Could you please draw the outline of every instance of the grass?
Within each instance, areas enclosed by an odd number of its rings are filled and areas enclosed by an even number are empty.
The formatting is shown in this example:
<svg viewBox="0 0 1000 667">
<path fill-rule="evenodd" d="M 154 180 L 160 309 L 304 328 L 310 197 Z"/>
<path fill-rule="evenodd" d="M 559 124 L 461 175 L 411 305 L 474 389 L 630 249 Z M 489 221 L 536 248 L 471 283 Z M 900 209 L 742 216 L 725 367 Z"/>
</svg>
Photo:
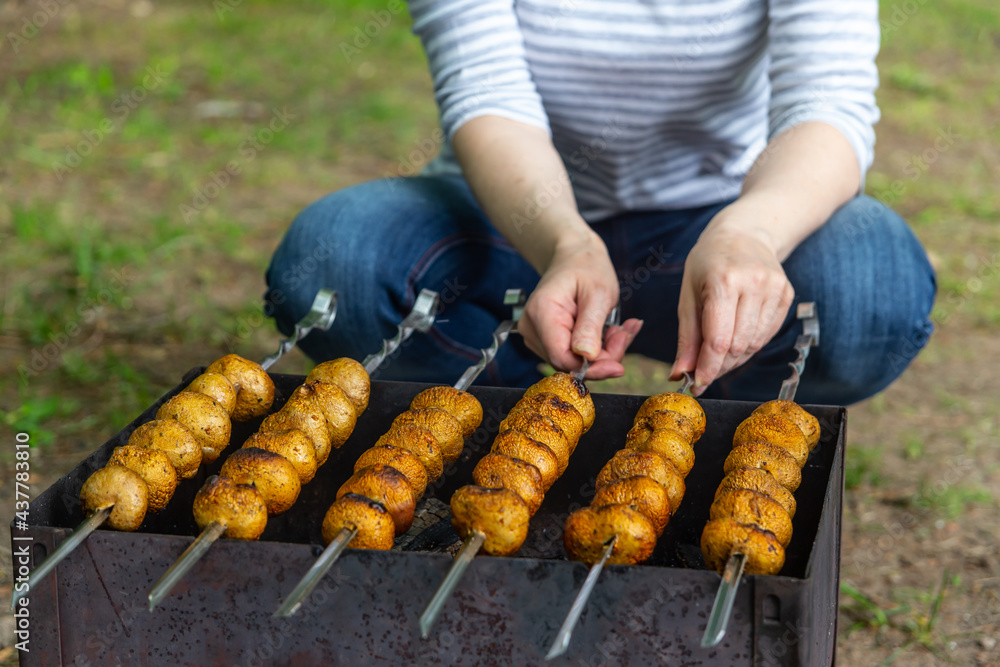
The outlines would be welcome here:
<svg viewBox="0 0 1000 667">
<path fill-rule="evenodd" d="M 846 631 L 847 637 L 862 628 L 875 632 L 877 636 L 891 629 L 900 632 L 905 639 L 893 648 L 888 657 L 879 663 L 880 667 L 892 664 L 911 647 L 920 646 L 939 657 L 943 657 L 947 638 L 940 635 L 936 629 L 949 588 L 956 589 L 961 583 L 961 578 L 944 570 L 939 582 L 932 590 L 910 589 L 898 589 L 894 594 L 912 601 L 886 607 L 848 582 L 842 581 L 840 587 L 841 594 L 847 597 L 848 601 L 841 604 L 842 611 L 855 620 Z"/>
<path fill-rule="evenodd" d="M 883 477 L 879 470 L 882 458 L 882 447 L 860 447 L 848 445 L 845 466 L 845 489 L 852 490 L 867 484 L 874 487 L 880 486 L 883 482 Z"/>
<path fill-rule="evenodd" d="M 912 499 L 912 505 L 918 508 L 933 511 L 952 521 L 962 515 L 973 505 L 988 505 L 993 503 L 994 499 L 990 491 L 983 487 L 977 485 L 963 484 L 943 485 L 939 483 L 934 484 L 922 479 L 918 494 Z"/>
</svg>

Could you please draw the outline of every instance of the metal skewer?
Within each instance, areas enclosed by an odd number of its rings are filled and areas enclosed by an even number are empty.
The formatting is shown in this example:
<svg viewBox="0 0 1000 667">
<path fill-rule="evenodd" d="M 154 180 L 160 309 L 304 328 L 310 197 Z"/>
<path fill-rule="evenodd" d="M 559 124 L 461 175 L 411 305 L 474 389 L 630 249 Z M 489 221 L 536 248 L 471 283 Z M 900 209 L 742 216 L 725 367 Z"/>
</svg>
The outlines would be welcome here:
<svg viewBox="0 0 1000 667">
<path fill-rule="evenodd" d="M 735 551 L 727 560 L 701 643 L 701 647 L 713 647 L 719 644 L 725 635 L 737 592 L 743 575 L 746 558 L 745 554 Z M 792 401 L 797 391 L 802 372 L 811 347 L 819 345 L 819 325 L 816 304 L 812 302 L 798 304 L 796 313 L 797 318 L 803 320 L 803 333 L 797 337 L 794 347 L 798 354 L 797 359 L 789 364 L 793 372 L 791 376 L 783 382 L 778 399 Z"/>
<path fill-rule="evenodd" d="M 316 561 L 273 615 L 275 617 L 289 617 L 297 612 L 306 598 L 335 563 L 340 555 L 357 533 L 357 529 L 351 530 L 345 527 L 341 529 Z M 504 303 L 513 306 L 512 319 L 501 322 L 493 334 L 493 341 L 490 347 L 483 349 L 481 360 L 466 370 L 453 387 L 464 392 L 494 357 L 516 326 L 523 311 L 525 296 L 522 290 L 514 289 L 505 292 Z M 483 542 L 479 541 L 469 557 L 469 562 Z M 455 584 L 462 573 L 460 571 L 455 578 Z M 461 567 L 463 573 L 468 564 Z"/>
<path fill-rule="evenodd" d="M 585 581 L 577 595 L 545 659 L 550 660 L 562 655 L 568 650 L 573 631 L 608 559 L 610 558 L 618 539 L 617 535 L 606 542 L 601 559 L 592 565 Z"/>
<path fill-rule="evenodd" d="M 226 529 L 226 525 L 216 521 L 212 521 L 187 548 L 156 583 L 148 595 L 150 613 L 168 595 L 174 587 L 194 565 L 222 535 Z"/>
<path fill-rule="evenodd" d="M 486 537 L 482 532 L 473 531 L 466 539 L 447 574 L 419 619 L 422 638 L 426 639 L 442 608 L 452 594 L 459 581 L 485 541 Z"/>
<path fill-rule="evenodd" d="M 426 639 L 439 614 L 485 539 L 485 535 L 478 532 L 473 532 L 466 539 L 450 570 L 426 608 L 420 618 L 421 636 Z M 619 324 L 620 310 L 617 304 L 609 314 L 604 325 L 604 331 L 610 326 Z M 579 381 L 584 379 L 590 362 L 584 357 L 582 366 L 574 375 Z M 593 575 L 595 583 L 600 571 L 598 567 L 597 574 Z M 585 597 L 580 606 L 580 611 L 587 601 Z M 613 545 L 606 551 L 609 555 Z M 594 583 L 591 583 L 589 589 L 593 588 Z"/>
<path fill-rule="evenodd" d="M 422 290 L 411 311 L 399 326 L 394 337 L 383 341 L 380 353 L 368 357 L 365 361 L 365 371 L 371 373 L 403 342 L 415 331 L 427 331 L 435 319 L 438 300 L 438 293 L 428 290 Z M 150 612 L 168 595 L 172 589 L 225 531 L 225 527 L 213 521 L 202 532 L 184 553 L 164 574 L 151 590 L 149 596 Z M 281 344 L 283 348 L 290 341 L 299 340 L 310 330 L 317 327 L 325 329 L 329 327 L 336 313 L 336 292 L 332 292 L 328 302 L 321 302 L 322 291 L 317 296 L 312 312 L 296 328 L 296 336 Z M 355 534 L 344 536 L 342 531 L 327 549 L 336 552 L 329 556 L 324 551 L 324 557 L 334 560 Z M 302 594 L 307 595 L 315 583 Z M 321 311 L 328 314 L 319 317 Z M 278 357 L 284 352 L 279 350 Z"/>
<path fill-rule="evenodd" d="M 285 354 L 291 350 L 298 342 L 314 329 L 328 330 L 336 317 L 337 305 L 337 291 L 327 288 L 322 288 L 317 292 L 309 312 L 295 326 L 293 336 L 281 342 L 277 351 L 264 359 L 261 363 L 262 369 L 267 370 Z"/>
<path fill-rule="evenodd" d="M 397 333 L 393 338 L 383 340 L 382 347 L 380 351 L 365 358 L 362 364 L 366 371 L 371 374 L 393 353 L 416 331 L 423 333 L 429 330 L 435 319 L 439 303 L 439 293 L 426 289 L 422 289 L 418 296 L 410 313 L 397 326 Z"/>
<path fill-rule="evenodd" d="M 12 595 L 11 609 L 13 610 L 18 600 L 27 595 L 30 591 L 34 582 L 39 581 L 47 575 L 94 531 L 106 521 L 114 506 L 113 504 L 96 511 L 79 524 L 72 534 L 51 553 L 28 577 L 26 586 Z M 310 311 L 296 326 L 294 336 L 282 342 L 277 352 L 261 361 L 261 365 L 265 370 L 271 366 L 309 332 L 314 329 L 328 330 L 335 318 L 337 305 L 337 292 L 325 288 L 318 291 Z"/>
<path fill-rule="evenodd" d="M 620 307 L 617 303 L 607 316 L 602 334 L 602 340 L 603 338 L 603 333 L 611 326 L 616 326 L 620 324 Z M 578 380 L 584 380 L 589 367 L 590 361 L 584 356 L 581 368 L 572 374 Z"/>
<path fill-rule="evenodd" d="M 358 530 L 356 526 L 352 529 L 342 528 L 305 575 L 274 614 L 273 617 L 290 617 L 300 609 L 303 602 L 308 596 L 357 534 Z"/>
<path fill-rule="evenodd" d="M 21 591 L 15 591 L 11 598 L 10 607 L 12 611 L 19 600 L 30 592 L 33 582 L 42 580 L 109 518 L 115 505 L 111 504 L 96 511 L 81 522 L 73 531 L 28 577 L 27 585 Z M 277 352 L 261 361 L 261 366 L 265 371 L 314 329 L 328 330 L 337 314 L 337 293 L 333 290 L 324 288 L 318 291 L 309 312 L 295 325 L 295 335 L 282 342 Z"/>
<path fill-rule="evenodd" d="M 592 565 L 588 576 L 576 597 L 546 656 L 547 661 L 564 654 L 567 651 L 576 625 L 586 605 L 607 560 L 610 556 L 617 541 L 616 535 L 606 545 L 601 559 Z M 693 383 L 694 379 L 690 372 L 685 372 L 683 381 L 676 393 L 688 392 Z"/>
<path fill-rule="evenodd" d="M 13 593 L 11 603 L 11 612 L 15 609 L 17 602 L 29 592 L 34 582 L 44 579 L 63 560 L 109 517 L 114 506 L 113 504 L 99 509 L 89 516 L 75 528 L 69 537 L 65 540 L 32 572 L 28 576 L 26 584 L 22 589 Z"/>
<path fill-rule="evenodd" d="M 526 299 L 523 290 L 517 289 L 508 289 L 505 293 L 503 304 L 513 306 L 512 319 L 501 322 L 493 333 L 493 341 L 490 347 L 481 350 L 482 357 L 477 364 L 470 366 L 453 386 L 454 388 L 462 391 L 466 390 L 494 358 L 511 333 L 516 330 L 516 326 L 523 312 L 524 304 Z"/>
</svg>

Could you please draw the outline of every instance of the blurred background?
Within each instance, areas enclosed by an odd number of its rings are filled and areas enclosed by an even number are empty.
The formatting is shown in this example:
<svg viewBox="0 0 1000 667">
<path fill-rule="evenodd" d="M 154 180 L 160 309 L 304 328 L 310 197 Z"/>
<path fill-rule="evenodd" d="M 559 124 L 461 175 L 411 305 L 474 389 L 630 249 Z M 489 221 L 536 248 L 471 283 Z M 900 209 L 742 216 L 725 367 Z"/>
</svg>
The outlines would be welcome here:
<svg viewBox="0 0 1000 667">
<path fill-rule="evenodd" d="M 258 360 L 276 347 L 279 335 L 262 315 L 263 272 L 285 228 L 299 209 L 332 190 L 382 176 L 414 173 L 436 153 L 440 137 L 426 63 L 405 11 L 389 0 L 153 2 L 146 0 L 7 2 L 0 10 L 0 421 L 0 517 L 0 600 L 11 594 L 11 567 L 7 518 L 14 510 L 14 432 L 31 434 L 31 495 L 36 495 L 135 417 L 191 369 L 230 351 Z M 994 0 L 892 0 L 882 3 L 881 107 L 876 160 L 866 191 L 900 211 L 925 244 L 940 275 L 935 336 L 910 369 L 889 390 L 850 410 L 843 542 L 839 656 L 844 665 L 1000 664 L 1000 558 L 998 419 L 1000 409 L 1000 159 L 1000 12 Z M 647 394 L 667 390 L 668 366 L 630 356 L 625 379 L 593 385 L 593 390 Z M 16 661 L 11 617 L 0 620 L 0 662 Z M 279 372 L 304 372 L 312 365 L 297 351 L 276 366 Z"/>
</svg>

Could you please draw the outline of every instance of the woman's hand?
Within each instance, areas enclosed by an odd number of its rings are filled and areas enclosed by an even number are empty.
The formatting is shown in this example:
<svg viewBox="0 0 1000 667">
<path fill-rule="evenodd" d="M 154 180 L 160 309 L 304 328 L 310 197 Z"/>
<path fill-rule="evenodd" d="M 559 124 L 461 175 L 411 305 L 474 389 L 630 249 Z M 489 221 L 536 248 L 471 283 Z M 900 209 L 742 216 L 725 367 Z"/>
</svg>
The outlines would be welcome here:
<svg viewBox="0 0 1000 667">
<path fill-rule="evenodd" d="M 595 380 L 623 376 L 624 370 L 621 361 L 628 347 L 641 328 L 643 322 L 631 318 L 621 326 L 609 327 L 602 343 L 602 332 L 607 316 L 618 301 L 619 291 L 617 276 L 604 244 L 595 233 L 582 238 L 576 237 L 571 241 L 557 244 L 548 267 L 543 273 L 540 281 L 528 300 L 518 328 L 528 347 L 558 370 L 573 371 L 580 367 L 583 357 L 591 361 L 586 378 Z"/>
<path fill-rule="evenodd" d="M 769 235 L 747 223 L 745 213 L 735 204 L 720 212 L 704 231 L 686 260 L 678 309 L 679 322 L 678 351 L 671 376 L 678 380 L 685 371 L 694 373 L 693 393 L 698 396 L 716 379 L 749 360 L 779 331 L 794 297 L 794 291 L 784 272 Z"/>
</svg>

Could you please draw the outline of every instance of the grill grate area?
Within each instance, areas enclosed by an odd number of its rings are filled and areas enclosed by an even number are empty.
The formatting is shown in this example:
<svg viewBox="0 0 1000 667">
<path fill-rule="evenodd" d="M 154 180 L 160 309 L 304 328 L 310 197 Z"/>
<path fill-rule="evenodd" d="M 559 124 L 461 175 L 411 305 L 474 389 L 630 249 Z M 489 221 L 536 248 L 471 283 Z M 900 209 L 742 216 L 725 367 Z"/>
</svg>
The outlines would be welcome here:
<svg viewBox="0 0 1000 667">
<path fill-rule="evenodd" d="M 360 664 L 381 660 L 422 664 L 539 664 L 588 569 L 565 560 L 561 531 L 566 516 L 592 499 L 597 471 L 623 442 L 644 397 L 594 394 L 597 420 L 581 441 L 566 473 L 553 486 L 532 522 L 528 540 L 515 558 L 477 557 L 428 641 L 420 641 L 417 618 L 450 565 L 450 555 L 437 552 L 458 540 L 445 522 L 431 531 L 439 539 L 411 541 L 402 550 L 385 553 L 349 550 L 295 618 L 275 621 L 269 616 L 316 556 L 322 517 L 359 456 L 427 384 L 373 381 L 370 405 L 347 444 L 334 452 L 288 513 L 271 519 L 259 543 L 221 540 L 156 613 L 144 611 L 147 589 L 198 533 L 189 508 L 205 476 L 216 473 L 225 457 L 259 426 L 260 420 L 234 425 L 231 448 L 195 478 L 182 483 L 167 509 L 148 518 L 136 534 L 99 530 L 32 594 L 33 651 L 21 657 L 25 664 L 73 663 L 78 656 L 96 664 L 133 655 L 197 664 L 290 664 L 297 661 Z M 705 400 L 708 428 L 696 447 L 697 461 L 687 480 L 687 494 L 647 564 L 606 568 L 566 655 L 552 664 L 596 660 L 601 664 L 825 664 L 831 662 L 835 645 L 845 414 L 843 408 L 806 406 L 823 424 L 823 438 L 804 469 L 793 533 L 781 577 L 748 577 L 737 598 L 729 633 L 720 646 L 705 650 L 698 646 L 719 577 L 705 570 L 698 543 L 735 429 L 757 404 Z M 182 389 L 201 369 L 193 369 L 177 387 L 31 503 L 36 562 L 83 518 L 77 498 L 82 483 L 161 403 Z M 470 391 L 484 404 L 484 424 L 467 442 L 463 456 L 428 492 L 446 505 L 454 489 L 471 482 L 473 465 L 489 449 L 502 418 L 524 390 L 473 386 Z M 304 377 L 275 374 L 276 411 Z"/>
</svg>

